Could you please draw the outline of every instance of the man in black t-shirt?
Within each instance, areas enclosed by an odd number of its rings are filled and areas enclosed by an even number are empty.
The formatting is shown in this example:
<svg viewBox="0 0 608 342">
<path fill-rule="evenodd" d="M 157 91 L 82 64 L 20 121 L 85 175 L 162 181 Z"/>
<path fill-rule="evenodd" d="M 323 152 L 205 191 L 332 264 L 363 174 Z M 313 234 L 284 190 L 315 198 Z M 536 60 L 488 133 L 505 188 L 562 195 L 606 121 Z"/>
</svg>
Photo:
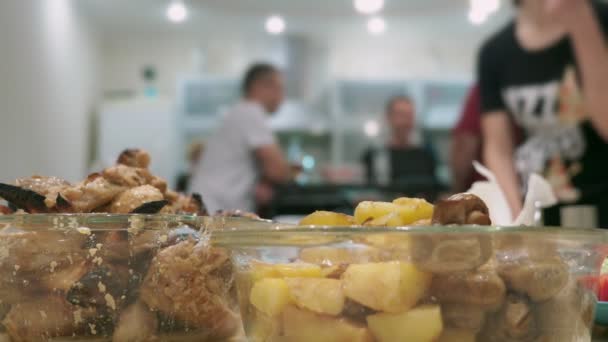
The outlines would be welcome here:
<svg viewBox="0 0 608 342">
<path fill-rule="evenodd" d="M 516 0 L 518 8 L 516 18 L 486 42 L 480 51 L 478 74 L 482 100 L 482 129 L 484 136 L 484 159 L 504 190 L 514 215 L 521 209 L 523 187 L 529 175 L 535 173 L 542 175 L 552 184 L 561 206 L 576 204 L 594 205 L 598 210 L 600 226 L 608 228 L 608 52 L 605 38 L 608 31 L 608 5 L 590 0 Z M 511 121 L 521 127 L 527 137 L 520 146 L 515 147 L 510 129 Z M 548 211 L 545 220 L 547 224 L 559 224 L 559 206 Z"/>
</svg>

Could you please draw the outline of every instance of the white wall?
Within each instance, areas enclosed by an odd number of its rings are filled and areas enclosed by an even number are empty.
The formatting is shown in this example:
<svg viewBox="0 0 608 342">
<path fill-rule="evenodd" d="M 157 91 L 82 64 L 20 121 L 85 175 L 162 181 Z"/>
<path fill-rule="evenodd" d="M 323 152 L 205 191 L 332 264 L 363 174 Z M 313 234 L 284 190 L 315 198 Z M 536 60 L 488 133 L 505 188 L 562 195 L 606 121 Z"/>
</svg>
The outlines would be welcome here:
<svg viewBox="0 0 608 342">
<path fill-rule="evenodd" d="M 38 174 L 54 175 L 73 180 L 81 179 L 86 171 L 89 137 L 89 122 L 96 96 L 97 62 L 96 37 L 73 7 L 74 0 L 1 0 L 0 5 L 0 181 L 10 181 L 17 177 Z"/>
<path fill-rule="evenodd" d="M 297 26 L 301 34 L 307 34 L 313 42 L 317 68 L 315 77 L 321 82 L 329 78 L 365 78 L 369 79 L 400 78 L 418 78 L 473 77 L 477 48 L 486 37 L 504 22 L 507 13 L 497 16 L 483 26 L 475 27 L 468 22 L 465 13 L 439 13 L 422 16 L 402 17 L 387 17 L 388 29 L 383 36 L 372 36 L 366 31 L 364 17 L 323 20 L 305 17 L 291 18 L 287 25 Z M 281 60 L 283 51 L 282 38 L 269 36 L 260 29 L 261 21 L 226 15 L 223 20 L 215 16 L 213 23 L 182 31 L 163 30 L 161 34 L 155 30 L 143 31 L 138 29 L 136 33 L 112 31 L 104 35 L 102 48 L 103 60 L 103 91 L 125 90 L 140 91 L 143 84 L 139 74 L 142 66 L 148 64 L 156 66 L 159 73 L 159 86 L 162 92 L 171 95 L 175 89 L 175 81 L 179 74 L 188 73 L 195 69 L 193 56 L 201 50 L 206 58 L 206 71 L 217 75 L 238 76 L 249 62 L 261 59 Z"/>
<path fill-rule="evenodd" d="M 157 70 L 157 85 L 161 93 L 174 95 L 178 78 L 183 75 L 189 75 L 199 70 L 201 61 L 204 65 L 204 71 L 223 76 L 238 76 L 252 60 L 270 60 L 281 63 L 284 58 L 282 40 L 260 35 L 223 31 L 221 36 L 209 31 L 196 34 L 180 32 L 168 32 L 160 33 L 152 31 L 148 33 L 139 33 L 124 32 L 120 34 L 108 34 L 103 37 L 101 48 L 102 64 L 102 88 L 104 92 L 131 91 L 140 92 L 144 89 L 141 74 L 142 67 L 147 65 L 154 66 Z"/>
</svg>

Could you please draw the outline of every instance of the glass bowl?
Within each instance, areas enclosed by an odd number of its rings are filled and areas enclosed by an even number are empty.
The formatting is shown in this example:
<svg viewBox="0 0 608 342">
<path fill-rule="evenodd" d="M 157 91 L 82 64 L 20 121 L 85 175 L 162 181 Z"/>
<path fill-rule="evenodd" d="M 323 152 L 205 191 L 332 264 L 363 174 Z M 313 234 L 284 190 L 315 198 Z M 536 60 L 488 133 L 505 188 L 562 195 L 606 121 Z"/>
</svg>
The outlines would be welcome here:
<svg viewBox="0 0 608 342">
<path fill-rule="evenodd" d="M 80 340 L 111 341 L 215 341 L 237 337 L 242 330 L 232 282 L 232 265 L 227 251 L 209 246 L 203 219 L 192 216 L 164 215 L 131 215 L 75 214 L 71 215 L 14 215 L 0 216 L 0 329 L 0 339 L 15 341 Z"/>
<path fill-rule="evenodd" d="M 603 230 L 552 228 L 514 228 L 467 226 L 447 226 L 384 228 L 358 227 L 302 227 L 273 224 L 247 226 L 237 221 L 223 223 L 222 229 L 214 231 L 211 237 L 213 245 L 232 249 L 239 303 L 246 333 L 250 341 L 373 341 L 382 342 L 405 341 L 590 341 L 596 299 L 593 290 L 583 285 L 579 279 L 599 274 L 606 234 Z"/>
</svg>

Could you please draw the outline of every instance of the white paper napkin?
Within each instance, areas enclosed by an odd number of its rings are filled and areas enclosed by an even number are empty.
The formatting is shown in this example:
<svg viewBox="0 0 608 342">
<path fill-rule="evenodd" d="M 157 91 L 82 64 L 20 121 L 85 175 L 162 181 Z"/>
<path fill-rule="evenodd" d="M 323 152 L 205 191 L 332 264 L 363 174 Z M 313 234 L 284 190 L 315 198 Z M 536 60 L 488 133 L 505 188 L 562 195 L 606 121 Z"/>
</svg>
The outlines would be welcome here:
<svg viewBox="0 0 608 342">
<path fill-rule="evenodd" d="M 491 221 L 494 225 L 507 226 L 533 225 L 535 212 L 537 206 L 543 208 L 550 207 L 558 202 L 549 183 L 541 176 L 534 174 L 529 178 L 527 190 L 522 210 L 514 221 L 512 213 L 505 196 L 496 179 L 493 173 L 475 160 L 473 164 L 478 173 L 485 177 L 488 181 L 482 181 L 474 183 L 468 192 L 477 195 L 485 202 L 489 209 Z"/>
</svg>

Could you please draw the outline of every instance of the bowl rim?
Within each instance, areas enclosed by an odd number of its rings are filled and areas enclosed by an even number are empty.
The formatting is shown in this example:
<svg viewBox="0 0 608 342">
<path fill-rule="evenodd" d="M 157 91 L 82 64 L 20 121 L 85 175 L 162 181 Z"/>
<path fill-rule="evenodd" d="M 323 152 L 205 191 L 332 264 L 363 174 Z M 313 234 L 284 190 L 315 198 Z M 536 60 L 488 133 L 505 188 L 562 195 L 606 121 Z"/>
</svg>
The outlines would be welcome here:
<svg viewBox="0 0 608 342">
<path fill-rule="evenodd" d="M 469 236 L 474 234 L 481 235 L 514 234 L 539 235 L 549 238 L 558 238 L 574 242 L 581 241 L 596 244 L 608 243 L 608 230 L 596 228 L 579 228 L 544 226 L 539 227 L 523 226 L 509 226 L 447 225 L 387 227 L 349 226 L 306 226 L 277 223 L 257 223 L 247 222 L 240 219 L 231 219 L 223 222 L 221 226 L 214 226 L 210 238 L 212 243 L 219 246 L 234 247 L 272 245 L 285 246 L 321 245 L 331 243 L 335 243 L 372 235 L 425 235 L 442 234 Z"/>
<path fill-rule="evenodd" d="M 87 228 L 91 230 L 127 230 L 135 228 L 145 230 L 157 230 L 162 229 L 166 226 L 177 224 L 185 224 L 197 227 L 201 227 L 203 222 L 195 215 L 169 214 L 119 214 L 97 213 L 65 213 L 59 214 L 56 213 L 52 214 L 22 214 L 0 215 L 0 229 L 11 228 L 15 228 L 29 231 L 46 230 L 54 230 L 69 231 L 70 229 Z"/>
</svg>

